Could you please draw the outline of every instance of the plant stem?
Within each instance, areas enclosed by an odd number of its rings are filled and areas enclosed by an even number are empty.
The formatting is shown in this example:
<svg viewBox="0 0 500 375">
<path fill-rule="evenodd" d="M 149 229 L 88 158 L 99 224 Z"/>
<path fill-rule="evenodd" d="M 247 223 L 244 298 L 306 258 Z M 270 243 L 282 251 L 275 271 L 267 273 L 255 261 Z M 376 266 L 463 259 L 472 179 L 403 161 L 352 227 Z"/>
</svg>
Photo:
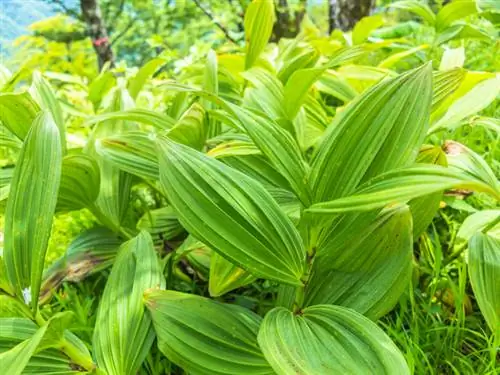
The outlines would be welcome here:
<svg viewBox="0 0 500 375">
<path fill-rule="evenodd" d="M 91 357 L 86 355 L 86 354 L 81 352 L 77 347 L 72 344 L 65 338 L 63 337 L 60 350 L 67 355 L 73 363 L 83 368 L 88 371 L 93 371 L 96 367 L 95 363 L 92 361 Z"/>
</svg>

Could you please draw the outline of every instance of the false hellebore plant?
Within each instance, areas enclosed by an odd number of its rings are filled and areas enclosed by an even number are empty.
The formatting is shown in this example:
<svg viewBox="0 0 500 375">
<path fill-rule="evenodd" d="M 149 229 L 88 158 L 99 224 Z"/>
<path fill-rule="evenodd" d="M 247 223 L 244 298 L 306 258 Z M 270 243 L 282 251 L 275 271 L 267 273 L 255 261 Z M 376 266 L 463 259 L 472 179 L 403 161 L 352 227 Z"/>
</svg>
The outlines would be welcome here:
<svg viewBox="0 0 500 375">
<path fill-rule="evenodd" d="M 359 47 L 339 49 L 324 66 L 309 68 L 286 67 L 288 76 L 278 77 L 255 65 L 271 33 L 273 9 L 268 2 L 253 1 L 244 20 L 248 39 L 244 77 L 253 84 L 245 88 L 243 99 L 223 94 L 215 53 L 209 53 L 202 89 L 176 83 L 166 83 L 164 89 L 179 92 L 174 107 L 183 107 L 182 117 L 131 108 L 141 86 L 137 79 L 113 89 L 107 110 L 88 120 L 95 125 L 89 142 L 81 152 L 68 153 L 61 108 L 49 84 L 35 73 L 31 94 L 1 94 L 2 122 L 9 128 L 20 151 L 8 192 L 1 284 L 0 367 L 5 374 L 98 372 L 113 375 L 135 375 L 155 343 L 170 362 L 193 374 L 410 374 L 404 355 L 375 322 L 393 307 L 407 288 L 412 271 L 412 244 L 432 220 L 444 190 L 458 187 L 487 193 L 499 200 L 500 185 L 485 161 L 461 144 L 447 143 L 448 155 L 438 146 L 423 145 L 435 108 L 455 89 L 463 71 L 433 73 L 430 64 L 384 80 L 352 99 L 322 132 L 310 128 L 311 86 L 330 68 L 360 55 Z M 276 305 L 262 316 L 244 307 L 170 289 L 168 283 L 172 263 L 184 259 L 195 265 L 199 248 L 210 249 L 209 292 L 214 298 L 263 278 L 279 285 Z M 41 308 L 63 280 L 74 281 L 112 265 L 111 271 L 99 303 L 91 350 L 71 331 L 72 313 L 62 312 L 49 316 Z M 470 239 L 470 276 L 481 309 L 494 334 L 500 329 L 498 289 L 498 240 L 486 231 L 499 220 L 495 217 Z M 75 210 L 87 207 L 104 226 L 86 231 L 72 243 L 65 256 L 44 273 L 44 261 L 54 213 Z M 169 204 L 142 218 L 134 229 L 123 223 L 132 184 L 139 178 L 161 192 Z M 184 238 L 181 246 L 165 255 L 155 250 L 162 238 Z M 197 98 L 191 105 L 183 103 L 188 97 Z M 156 130 L 148 132 L 143 124 L 152 125 Z M 21 120 L 15 108 L 23 108 Z"/>
</svg>

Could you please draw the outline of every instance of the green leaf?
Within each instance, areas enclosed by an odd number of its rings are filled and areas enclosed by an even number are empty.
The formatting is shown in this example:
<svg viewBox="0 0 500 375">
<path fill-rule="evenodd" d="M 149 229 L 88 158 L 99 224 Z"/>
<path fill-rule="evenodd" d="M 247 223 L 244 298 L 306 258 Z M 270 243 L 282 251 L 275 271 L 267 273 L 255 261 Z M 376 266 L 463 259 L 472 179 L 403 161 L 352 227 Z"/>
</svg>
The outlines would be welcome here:
<svg viewBox="0 0 500 375">
<path fill-rule="evenodd" d="M 169 138 L 175 141 L 189 146 L 196 149 L 200 150 L 204 147 L 208 132 L 205 120 L 205 110 L 199 103 L 195 103 L 190 107 L 186 111 L 176 124 L 167 134 Z"/>
<path fill-rule="evenodd" d="M 416 47 L 397 53 L 391 55 L 379 63 L 378 66 L 380 68 L 391 68 L 400 61 L 407 57 L 412 55 L 420 51 L 431 47 L 427 44 L 423 44 Z"/>
<path fill-rule="evenodd" d="M 25 92 L 19 94 L 11 93 L 0 93 L 0 122 L 11 132 L 20 139 L 24 140 L 35 118 L 40 111 L 40 107 L 33 99 L 29 93 Z M 3 140 L 1 145 L 4 145 Z"/>
<path fill-rule="evenodd" d="M 252 312 L 239 306 L 219 303 L 199 296 L 172 291 L 148 291 L 145 296 L 146 305 L 151 314 L 158 340 L 158 346 L 161 352 L 171 361 L 191 374 L 217 375 L 228 374 L 236 375 L 243 374 L 272 374 L 272 370 L 262 354 L 257 341 L 257 334 L 261 320 L 259 316 Z"/>
<path fill-rule="evenodd" d="M 333 70 L 327 70 L 320 78 L 315 84 L 316 89 L 320 91 L 330 95 L 343 101 L 344 102 L 348 102 L 358 95 L 358 92 L 350 85 L 348 81 Z"/>
<path fill-rule="evenodd" d="M 244 20 L 245 40 L 245 69 L 251 68 L 255 63 L 257 59 L 263 51 L 268 42 L 271 35 L 275 18 L 274 11 L 274 4 L 272 1 L 262 0 L 253 0 L 247 8 L 245 14 Z"/>
<path fill-rule="evenodd" d="M 93 340 L 93 345 L 98 365 L 110 375 L 135 375 L 149 352 L 155 337 L 150 316 L 146 314 L 142 301 L 144 292 L 150 288 L 163 288 L 165 283 L 162 272 L 150 235 L 143 230 L 138 236 L 123 244 L 120 249 L 107 282 L 98 310 Z"/>
<path fill-rule="evenodd" d="M 254 67 L 240 74 L 246 80 L 250 82 L 252 86 L 247 87 L 245 90 L 243 103 L 245 107 L 263 112 L 272 118 L 285 118 L 286 116 L 283 106 L 284 100 L 284 88 L 282 82 L 271 72 L 261 67 Z"/>
<path fill-rule="evenodd" d="M 266 358 L 278 375 L 301 374 L 307 375 L 328 374 L 388 374 L 398 375 L 411 374 L 402 354 L 388 336 L 373 322 L 353 310 L 338 306 L 324 305 L 317 305 L 305 309 L 296 314 L 281 307 L 271 310 L 265 317 L 259 330 L 258 341 Z"/>
<path fill-rule="evenodd" d="M 465 48 L 463 46 L 456 48 L 448 48 L 444 50 L 441 60 L 439 68 L 440 71 L 444 71 L 456 68 L 462 68 L 464 64 L 465 60 Z"/>
<path fill-rule="evenodd" d="M 159 178 L 158 171 L 158 157 L 155 150 L 154 136 L 151 136 L 144 132 L 128 132 L 119 135 L 102 138 L 96 144 L 96 150 L 99 155 L 119 169 L 147 180 L 156 180 Z"/>
<path fill-rule="evenodd" d="M 160 163 L 160 180 L 168 200 L 176 212 L 182 225 L 192 234 L 235 264 L 259 276 L 299 286 L 303 271 L 305 252 L 300 236 L 290 221 L 280 209 L 278 205 L 260 184 L 251 178 L 227 166 L 192 149 L 168 140 L 158 140 Z"/>
<path fill-rule="evenodd" d="M 436 17 L 436 30 L 442 30 L 451 25 L 455 21 L 476 14 L 478 11 L 475 0 L 456 0 L 458 1 L 453 1 L 444 6 L 438 13 Z"/>
<path fill-rule="evenodd" d="M 476 232 L 482 231 L 487 228 L 497 220 L 500 216 L 500 209 L 495 209 L 491 210 L 483 210 L 475 213 L 467 217 L 463 222 L 457 234 L 457 239 L 468 241 Z M 500 223 L 498 223 L 489 229 L 486 234 L 487 234 L 493 237 L 500 238 Z"/>
<path fill-rule="evenodd" d="M 88 99 L 92 102 L 95 112 L 99 108 L 103 98 L 116 84 L 116 79 L 113 73 L 106 69 L 103 69 L 97 77 L 92 81 L 88 87 Z"/>
<path fill-rule="evenodd" d="M 89 125 L 111 120 L 132 121 L 152 126 L 159 130 L 164 130 L 171 129 L 176 123 L 175 119 L 171 118 L 170 116 L 146 109 L 134 108 L 116 112 L 104 113 L 88 118 L 85 123 Z"/>
<path fill-rule="evenodd" d="M 426 4 L 420 1 L 414 0 L 403 0 L 405 1 L 400 1 L 390 4 L 389 7 L 402 9 L 416 14 L 424 19 L 428 24 L 432 25 L 436 22 L 436 17 L 434 13 L 430 7 Z"/>
<path fill-rule="evenodd" d="M 306 212 L 318 214 L 333 214 L 357 211 L 367 211 L 383 207 L 390 204 L 404 203 L 409 200 L 451 188 L 462 188 L 482 192 L 486 192 L 500 200 L 500 188 L 497 180 L 494 185 L 489 185 L 489 181 L 484 181 L 476 176 L 465 173 L 455 168 L 446 168 L 435 165 L 417 165 L 385 173 L 369 181 L 358 189 L 353 195 L 327 202 L 317 203 L 308 208 Z"/>
<path fill-rule="evenodd" d="M 230 109 L 236 116 L 241 124 L 255 144 L 270 161 L 279 173 L 285 177 L 290 184 L 292 189 L 303 203 L 307 206 L 310 202 L 310 193 L 307 184 L 307 174 L 308 168 L 299 148 L 297 143 L 290 133 L 280 127 L 270 119 L 266 117 L 231 104 L 227 103 Z"/>
<path fill-rule="evenodd" d="M 500 332 L 500 239 L 478 231 L 469 241 L 469 273 L 474 293 L 481 311 L 492 332 L 497 336 Z"/>
<path fill-rule="evenodd" d="M 356 24 L 353 29 L 352 34 L 352 41 L 354 45 L 362 44 L 367 41 L 372 31 L 380 27 L 384 24 L 384 20 L 383 16 L 379 15 L 375 15 L 371 16 L 367 16 L 360 19 Z"/>
<path fill-rule="evenodd" d="M 88 276 L 101 271 L 112 265 L 115 258 L 117 251 L 123 240 L 110 230 L 104 227 L 94 227 L 79 234 L 71 243 L 67 249 L 65 254 L 56 260 L 43 274 L 43 281 L 40 294 L 40 299 L 42 303 L 48 301 L 52 294 L 52 292 L 57 290 L 64 281 L 73 282 L 80 282 Z"/>
<path fill-rule="evenodd" d="M 25 303 L 31 303 L 33 310 L 37 309 L 39 293 L 46 252 L 56 205 L 61 173 L 62 157 L 61 143 L 58 129 L 53 120 L 51 115 L 42 111 L 35 120 L 26 138 L 15 168 L 6 209 L 4 258 L 6 267 L 7 275 L 11 285 L 15 286 L 17 295 L 21 297 L 24 291 Z"/>
<path fill-rule="evenodd" d="M 257 155 L 262 153 L 260 151 L 252 142 L 247 141 L 235 140 L 225 142 L 221 143 L 207 152 L 207 155 L 219 159 L 234 156 Z"/>
<path fill-rule="evenodd" d="M 431 66 L 427 65 L 392 79 L 385 80 L 356 98 L 338 115 L 327 129 L 323 139 L 313 159 L 310 177 L 315 201 L 320 202 L 343 196 L 353 191 L 359 183 L 390 169 L 412 163 L 425 136 L 431 101 Z"/>
<path fill-rule="evenodd" d="M 256 277 L 243 269 L 233 264 L 215 252 L 211 254 L 209 285 L 209 292 L 212 297 L 218 297 L 238 288 L 249 284 L 255 281 Z"/>
<path fill-rule="evenodd" d="M 430 133 L 445 129 L 453 129 L 464 119 L 481 111 L 494 101 L 500 93 L 500 76 L 498 77 L 482 81 L 461 97 L 450 105 L 445 113 L 438 121 L 433 124 L 429 130 Z"/>
<path fill-rule="evenodd" d="M 59 212 L 77 210 L 91 206 L 99 194 L 100 182 L 100 172 L 97 162 L 90 156 L 82 154 L 69 155 L 64 157 L 62 163 L 62 169 L 56 211 Z"/>
<path fill-rule="evenodd" d="M 204 71 L 203 82 L 203 89 L 215 95 L 219 94 L 218 66 L 217 58 L 217 54 L 214 50 L 210 50 L 207 55 L 206 63 L 206 67 Z M 221 131 L 221 127 L 219 121 L 215 118 L 208 116 L 208 121 L 207 125 L 208 129 L 208 137 L 211 138 L 217 136 Z M 204 109 L 209 110 L 213 109 L 215 107 L 214 104 L 207 100 L 203 99 L 201 103 Z"/>
<path fill-rule="evenodd" d="M 453 25 L 444 29 L 436 36 L 435 43 L 439 45 L 446 43 L 452 40 L 465 39 L 474 39 L 485 40 L 487 41 L 492 39 L 492 36 L 478 28 L 470 24 L 461 23 L 459 24 Z"/>
<path fill-rule="evenodd" d="M 133 78 L 129 79 L 128 83 L 127 88 L 132 98 L 136 99 L 147 80 L 162 66 L 166 64 L 166 60 L 162 58 L 156 58 L 151 60 L 145 64 L 141 67 Z"/>
<path fill-rule="evenodd" d="M 466 71 L 460 68 L 457 68 L 442 72 L 436 72 L 433 77 L 433 89 L 432 108 L 432 112 L 439 108 L 445 99 L 446 99 L 459 88 L 466 75 Z"/>
<path fill-rule="evenodd" d="M 30 92 L 33 97 L 38 103 L 42 109 L 48 112 L 52 115 L 54 121 L 59 130 L 61 144 L 63 153 L 66 153 L 66 129 L 62 109 L 53 89 L 47 80 L 45 80 L 39 72 L 33 72 L 33 80 Z"/>
<path fill-rule="evenodd" d="M 412 260 L 412 216 L 407 206 L 400 206 L 383 212 L 353 237 L 350 231 L 341 231 L 337 228 L 338 234 L 327 249 L 319 249 L 312 268 L 312 272 L 305 291 L 305 305 L 328 304 L 339 305 L 351 308 L 373 320 L 377 320 L 392 309 L 406 289 L 411 278 Z"/>
<path fill-rule="evenodd" d="M 17 318 L 21 317 L 31 319 L 32 317 L 32 313 L 30 309 L 24 304 L 17 299 L 8 295 L 3 295 L 3 293 L 0 297 L 0 318 Z"/>
<path fill-rule="evenodd" d="M 137 223 L 137 229 L 146 231 L 155 239 L 170 240 L 183 233 L 184 229 L 180 224 L 174 211 L 170 206 L 164 207 L 146 212 Z"/>
</svg>

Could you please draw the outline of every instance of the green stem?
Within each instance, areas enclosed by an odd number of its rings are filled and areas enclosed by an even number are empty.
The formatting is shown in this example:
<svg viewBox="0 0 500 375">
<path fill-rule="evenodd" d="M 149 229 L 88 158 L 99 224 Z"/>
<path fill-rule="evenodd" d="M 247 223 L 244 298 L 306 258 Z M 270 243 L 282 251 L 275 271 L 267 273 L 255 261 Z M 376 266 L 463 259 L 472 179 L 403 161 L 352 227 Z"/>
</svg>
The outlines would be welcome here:
<svg viewBox="0 0 500 375">
<path fill-rule="evenodd" d="M 73 363 L 83 368 L 88 371 L 93 371 L 96 367 L 95 363 L 92 361 L 91 357 L 80 351 L 77 347 L 72 344 L 64 338 L 62 340 L 61 351 L 67 355 Z"/>
</svg>

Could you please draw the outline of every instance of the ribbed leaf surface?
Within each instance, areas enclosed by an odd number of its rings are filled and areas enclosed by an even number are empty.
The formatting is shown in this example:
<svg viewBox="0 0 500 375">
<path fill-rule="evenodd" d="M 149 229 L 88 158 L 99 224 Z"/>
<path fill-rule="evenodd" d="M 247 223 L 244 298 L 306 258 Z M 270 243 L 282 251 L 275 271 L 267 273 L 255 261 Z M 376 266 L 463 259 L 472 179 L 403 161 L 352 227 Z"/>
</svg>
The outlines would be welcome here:
<svg viewBox="0 0 500 375">
<path fill-rule="evenodd" d="M 26 137 L 34 119 L 40 111 L 40 107 L 38 105 L 33 99 L 29 93 L 25 92 L 21 93 L 4 93 L 0 94 L 0 122 L 11 132 L 20 139 L 22 140 Z"/>
<path fill-rule="evenodd" d="M 272 370 L 263 355 L 257 343 L 257 334 L 261 320 L 259 316 L 252 312 L 239 306 L 219 303 L 199 296 L 172 291 L 151 291 L 146 294 L 146 304 L 152 317 L 158 340 L 159 349 L 166 355 L 168 359 L 191 374 L 215 375 L 272 374 Z"/>
<path fill-rule="evenodd" d="M 245 49 L 246 53 L 245 64 L 245 69 L 249 69 L 253 66 L 257 59 L 264 49 L 268 42 L 271 35 L 275 17 L 274 12 L 274 2 L 265 0 L 253 0 L 247 8 L 245 14 L 244 20 L 245 40 L 246 44 Z"/>
<path fill-rule="evenodd" d="M 280 209 L 278 205 L 264 188 L 254 180 L 222 163 L 192 149 L 168 140 L 159 140 L 160 180 L 168 200 L 177 213 L 181 224 L 192 234 L 238 266 L 247 269 L 255 275 L 291 284 L 299 284 L 304 265 L 305 251 L 299 234 L 291 222 Z"/>
<path fill-rule="evenodd" d="M 333 374 L 384 374 L 402 375 L 411 374 L 402 354 L 388 336 L 374 323 L 362 315 L 344 307 L 328 305 L 317 305 L 306 308 L 297 315 L 281 307 L 276 308 L 266 314 L 259 331 L 258 342 L 265 356 L 274 370 L 279 375 L 301 374 L 306 375 Z"/>
<path fill-rule="evenodd" d="M 6 209 L 4 260 L 9 281 L 16 289 L 16 293 L 20 298 L 25 292 L 25 301 L 32 304 L 32 308 L 36 311 L 46 252 L 56 205 L 61 173 L 62 153 L 59 132 L 50 114 L 41 112 L 35 120 L 26 138 L 15 168 Z"/>
<path fill-rule="evenodd" d="M 93 342 L 98 365 L 110 375 L 135 375 L 148 353 L 155 337 L 152 327 L 151 318 L 146 314 L 142 300 L 144 291 L 150 288 L 163 288 L 165 282 L 150 235 L 143 230 L 138 236 L 123 244 L 115 261 L 99 305 Z"/>
<path fill-rule="evenodd" d="M 256 277 L 243 269 L 233 264 L 229 261 L 215 252 L 213 252 L 211 256 L 209 283 L 209 291 L 211 296 L 215 297 L 220 296 L 240 287 L 247 285 L 255 281 Z"/>
</svg>

